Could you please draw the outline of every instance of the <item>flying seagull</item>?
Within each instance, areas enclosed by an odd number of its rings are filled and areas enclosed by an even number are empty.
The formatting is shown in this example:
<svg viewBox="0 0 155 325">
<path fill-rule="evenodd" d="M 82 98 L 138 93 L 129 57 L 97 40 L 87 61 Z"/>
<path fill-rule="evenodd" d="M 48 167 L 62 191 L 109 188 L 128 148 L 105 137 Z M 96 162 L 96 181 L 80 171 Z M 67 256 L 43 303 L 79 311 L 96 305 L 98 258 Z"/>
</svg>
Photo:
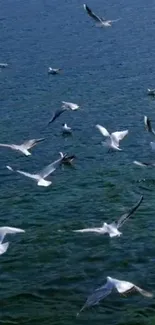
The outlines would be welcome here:
<svg viewBox="0 0 155 325">
<path fill-rule="evenodd" d="M 72 164 L 74 159 L 77 157 L 74 155 L 70 155 L 70 156 L 66 154 L 65 156 L 61 151 L 60 153 L 61 158 L 62 156 L 62 163 L 64 164 L 73 166 L 73 164 Z"/>
<path fill-rule="evenodd" d="M 119 142 L 128 134 L 128 130 L 116 132 L 111 133 L 111 134 L 102 126 L 98 124 L 96 126 L 99 131 L 100 131 L 103 136 L 107 137 L 107 140 L 103 142 L 103 145 L 110 148 L 121 151 L 122 149 L 119 148 Z"/>
<path fill-rule="evenodd" d="M 153 294 L 137 286 L 130 282 L 125 281 L 121 281 L 114 278 L 108 276 L 106 284 L 96 289 L 87 299 L 84 305 L 81 309 L 77 315 L 78 316 L 85 308 L 90 307 L 96 305 L 103 299 L 106 297 L 114 290 L 123 295 L 126 294 L 128 294 L 130 292 L 137 292 L 144 296 L 148 298 L 152 298 L 153 296 Z"/>
<path fill-rule="evenodd" d="M 35 146 L 36 144 L 45 140 L 45 138 L 42 138 L 38 139 L 34 139 L 26 141 L 20 145 L 10 144 L 4 144 L 0 143 L 0 146 L 3 147 L 12 148 L 10 149 L 16 150 L 21 152 L 25 155 L 28 156 L 32 154 L 28 151 L 28 150 Z"/>
<path fill-rule="evenodd" d="M 48 125 L 53 122 L 64 112 L 68 110 L 76 110 L 80 107 L 78 105 L 74 103 L 66 102 L 62 101 L 62 105 L 63 104 L 61 108 L 55 111 L 55 112 L 52 118 L 48 123 Z"/>
<path fill-rule="evenodd" d="M 148 93 L 148 95 L 153 96 L 155 96 L 155 89 L 147 89 Z"/>
<path fill-rule="evenodd" d="M 56 169 L 61 163 L 65 156 L 63 158 L 61 157 L 57 160 L 47 166 L 42 170 L 37 173 L 33 174 L 19 170 L 13 170 L 13 168 L 9 166 L 5 166 L 11 171 L 16 171 L 18 173 L 35 180 L 36 181 L 38 186 L 42 186 L 46 187 L 52 184 L 52 181 L 50 181 L 46 180 L 47 176 L 48 176 L 56 170 Z"/>
<path fill-rule="evenodd" d="M 136 204 L 136 205 L 132 207 L 129 211 L 121 216 L 118 221 L 113 222 L 110 224 L 106 224 L 108 223 L 104 222 L 102 227 L 90 228 L 82 229 L 78 230 L 74 230 L 74 232 L 78 232 L 82 233 L 89 232 L 94 232 L 102 234 L 108 233 L 110 237 L 120 236 L 122 234 L 118 229 L 123 225 L 125 221 L 127 221 L 132 214 L 136 211 L 142 202 L 143 198 L 143 196 L 142 195 L 140 199 Z"/>
<path fill-rule="evenodd" d="M 62 125 L 62 128 L 63 134 L 71 134 L 72 132 L 71 126 L 70 128 L 66 123 Z"/>
<path fill-rule="evenodd" d="M 48 74 L 53 74 L 54 75 L 59 74 L 59 72 L 63 69 L 57 68 L 58 69 L 54 69 L 50 67 L 48 69 Z"/>
<path fill-rule="evenodd" d="M 3 243 L 3 240 L 7 234 L 11 234 L 20 233 L 26 232 L 23 229 L 10 227 L 0 227 L 0 255 L 1 255 L 7 251 L 9 244 L 9 242 L 7 242 Z"/>
<path fill-rule="evenodd" d="M 117 21 L 121 19 L 120 18 L 115 20 L 107 20 L 102 17 L 97 16 L 86 4 L 83 4 L 84 9 L 85 9 L 89 16 L 93 18 L 97 23 L 97 26 L 104 27 L 109 27 L 113 24 L 112 23 Z"/>
<path fill-rule="evenodd" d="M 144 116 L 144 124 L 147 131 L 155 135 L 155 132 L 153 128 L 152 127 L 151 120 L 146 116 Z"/>
</svg>

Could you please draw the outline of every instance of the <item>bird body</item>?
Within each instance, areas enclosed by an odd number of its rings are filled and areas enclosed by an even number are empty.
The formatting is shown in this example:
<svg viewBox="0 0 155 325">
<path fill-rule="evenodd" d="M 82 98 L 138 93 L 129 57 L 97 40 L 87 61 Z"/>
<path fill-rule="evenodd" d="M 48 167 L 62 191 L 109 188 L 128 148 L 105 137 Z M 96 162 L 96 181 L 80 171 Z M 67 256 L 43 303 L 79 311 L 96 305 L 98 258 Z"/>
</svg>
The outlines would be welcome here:
<svg viewBox="0 0 155 325">
<path fill-rule="evenodd" d="M 8 67 L 8 64 L 6 63 L 0 63 L 0 68 L 4 68 Z"/>
<path fill-rule="evenodd" d="M 62 130 L 64 134 L 71 134 L 72 132 L 72 131 L 71 127 L 67 126 L 66 122 L 65 124 L 62 125 Z"/>
<path fill-rule="evenodd" d="M 150 119 L 146 116 L 144 116 L 144 123 L 146 130 L 154 135 L 155 135 L 155 131 L 152 127 L 152 124 Z"/>
<path fill-rule="evenodd" d="M 51 74 L 55 75 L 59 73 L 62 69 L 58 68 L 56 69 L 49 67 L 48 70 L 48 74 Z"/>
<path fill-rule="evenodd" d="M 148 95 L 153 96 L 155 96 L 155 89 L 147 89 L 148 93 Z"/>
<path fill-rule="evenodd" d="M 63 103 L 62 108 L 68 109 L 75 110 L 79 109 L 79 105 L 75 104 L 76 103 L 62 101 L 62 105 Z"/>
</svg>

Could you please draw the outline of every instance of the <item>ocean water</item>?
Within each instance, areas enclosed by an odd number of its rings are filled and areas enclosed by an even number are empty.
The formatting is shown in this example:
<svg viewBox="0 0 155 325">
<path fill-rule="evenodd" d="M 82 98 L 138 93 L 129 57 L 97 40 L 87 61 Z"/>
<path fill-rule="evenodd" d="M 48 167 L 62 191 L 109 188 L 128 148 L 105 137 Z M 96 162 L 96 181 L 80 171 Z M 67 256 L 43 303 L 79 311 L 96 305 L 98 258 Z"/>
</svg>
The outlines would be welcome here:
<svg viewBox="0 0 155 325">
<path fill-rule="evenodd" d="M 8 251 L 0 257 L 0 324 L 55 325 L 93 324 L 120 325 L 155 325 L 155 299 L 147 299 L 138 294 L 122 297 L 115 293 L 110 295 L 97 306 L 86 310 L 77 318 L 76 315 L 89 295 L 98 287 L 104 284 L 107 276 L 133 282 L 145 289 L 155 293 L 155 176 L 154 169 L 143 169 L 133 165 L 133 160 L 154 161 L 155 156 L 148 143 L 154 139 L 144 130 L 143 115 L 148 115 L 155 126 L 155 100 L 147 96 L 147 88 L 155 86 L 154 68 L 155 64 L 155 44 L 154 40 L 155 26 L 155 1 L 138 1 L 90 0 L 88 4 L 96 13 L 109 19 L 122 18 L 110 28 L 95 28 L 93 20 L 84 12 L 82 0 L 26 0 L 0 0 L 0 62 L 7 62 L 9 67 L 0 71 L 0 118 L 1 124 L 0 143 L 20 143 L 27 139 L 43 136 L 46 140 L 34 148 L 32 156 L 28 157 L 4 148 L 0 148 L 0 225 L 24 228 L 26 233 L 8 237 L 10 244 Z M 52 186 L 45 188 L 37 187 L 35 182 L 7 170 L 5 165 L 32 172 L 40 169 L 58 157 L 59 150 L 76 156 L 74 168 L 63 167 L 52 175 Z M 72 230 L 102 225 L 103 221 L 111 222 L 115 220 L 136 202 L 143 193 L 144 201 L 132 219 L 122 226 L 123 236 L 111 239 L 107 236 L 74 233 Z M 129 134 L 121 143 L 122 152 L 108 152 L 102 145 L 103 137 L 94 126 L 99 123 L 111 131 L 129 129 Z M 81 109 L 76 112 L 65 112 L 49 128 L 45 127 L 55 110 L 60 107 L 63 100 L 78 103 Z M 73 136 L 64 137 L 61 131 L 62 123 L 66 123 L 73 128 Z M 61 75 L 52 76 L 47 73 L 49 66 L 63 68 Z"/>
</svg>

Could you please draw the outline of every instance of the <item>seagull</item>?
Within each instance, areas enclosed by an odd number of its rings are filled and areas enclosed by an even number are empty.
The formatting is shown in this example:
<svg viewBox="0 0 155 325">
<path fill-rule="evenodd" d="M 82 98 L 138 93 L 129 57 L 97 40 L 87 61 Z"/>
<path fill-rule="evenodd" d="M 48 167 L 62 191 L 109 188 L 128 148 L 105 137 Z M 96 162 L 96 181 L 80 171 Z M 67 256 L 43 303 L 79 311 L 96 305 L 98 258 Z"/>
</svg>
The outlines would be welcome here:
<svg viewBox="0 0 155 325">
<path fill-rule="evenodd" d="M 100 131 L 103 136 L 107 137 L 107 140 L 103 142 L 103 145 L 110 148 L 121 151 L 122 149 L 119 148 L 119 142 L 128 134 L 128 130 L 116 132 L 111 133 L 111 134 L 102 126 L 98 124 L 96 126 L 99 131 Z"/>
<path fill-rule="evenodd" d="M 8 64 L 6 63 L 0 63 L 0 68 L 4 68 L 8 67 Z"/>
<path fill-rule="evenodd" d="M 93 18 L 97 23 L 96 27 L 97 26 L 102 27 L 108 27 L 112 26 L 112 23 L 117 21 L 121 19 L 120 18 L 115 20 L 107 20 L 102 17 L 97 16 L 86 4 L 83 4 L 84 9 L 85 9 L 89 16 Z"/>
<path fill-rule="evenodd" d="M 73 103 L 67 102 L 62 101 L 62 105 L 63 104 L 61 108 L 55 111 L 55 112 L 52 118 L 48 123 L 48 125 L 53 122 L 64 112 L 68 110 L 76 110 L 80 107 L 78 105 Z"/>
<path fill-rule="evenodd" d="M 74 155 L 70 155 L 72 156 L 65 155 L 61 152 L 59 152 L 61 157 L 62 157 L 62 163 L 68 165 L 72 165 L 72 163 L 75 157 L 76 159 L 76 156 Z"/>
<path fill-rule="evenodd" d="M 151 163 L 136 161 L 137 160 L 133 161 L 133 163 L 139 166 L 143 167 L 147 167 L 152 166 L 150 167 L 155 167 L 155 163 Z"/>
<path fill-rule="evenodd" d="M 55 75 L 59 73 L 62 69 L 58 68 L 59 69 L 54 69 L 50 67 L 48 69 L 48 74 L 52 74 Z"/>
<path fill-rule="evenodd" d="M 155 96 L 155 89 L 147 89 L 148 93 L 148 95 L 153 96 Z"/>
<path fill-rule="evenodd" d="M 152 127 L 151 120 L 146 116 L 144 116 L 144 124 L 147 131 L 155 135 L 155 132 L 153 128 Z"/>
<path fill-rule="evenodd" d="M 9 242 L 3 243 L 3 239 L 5 238 L 6 234 L 22 233 L 26 231 L 24 230 L 19 228 L 7 227 L 0 227 L 0 255 L 1 255 L 7 251 L 9 244 Z"/>
<path fill-rule="evenodd" d="M 86 308 L 89 307 L 96 305 L 104 298 L 106 297 L 114 290 L 123 295 L 123 294 L 127 294 L 130 292 L 137 292 L 144 296 L 148 298 L 152 298 L 153 296 L 153 294 L 137 286 L 130 282 L 124 281 L 119 280 L 108 276 L 106 284 L 96 289 L 87 299 L 84 305 L 78 313 L 77 316 Z"/>
<path fill-rule="evenodd" d="M 62 124 L 62 130 L 64 134 L 71 134 L 72 132 L 72 131 L 71 127 L 67 126 L 66 122 L 65 124 Z"/>
<path fill-rule="evenodd" d="M 28 150 L 35 146 L 36 144 L 45 140 L 45 138 L 42 138 L 38 139 L 34 139 L 26 141 L 20 145 L 10 144 L 4 144 L 0 143 L 0 146 L 3 147 L 12 148 L 10 149 L 16 150 L 21 152 L 25 155 L 28 156 L 32 154 L 28 151 Z"/>
<path fill-rule="evenodd" d="M 83 229 L 77 230 L 72 231 L 74 232 L 78 232 L 82 233 L 89 232 L 94 232 L 102 234 L 108 233 L 110 237 L 120 236 L 122 233 L 118 230 L 131 215 L 135 212 L 142 202 L 143 200 L 143 196 L 141 196 L 140 200 L 137 202 L 135 206 L 130 209 L 129 211 L 121 216 L 118 221 L 114 222 L 110 223 L 112 224 L 106 224 L 108 223 L 104 222 L 102 227 L 90 228 Z"/>
<path fill-rule="evenodd" d="M 65 154 L 63 158 L 61 157 L 57 160 L 47 166 L 42 170 L 37 173 L 33 174 L 19 170 L 13 170 L 13 168 L 9 166 L 5 166 L 11 171 L 16 171 L 18 173 L 35 180 L 36 181 L 38 186 L 42 186 L 46 187 L 52 184 L 52 182 L 47 180 L 44 180 L 52 173 L 53 173 L 60 164 L 65 156 Z"/>
</svg>

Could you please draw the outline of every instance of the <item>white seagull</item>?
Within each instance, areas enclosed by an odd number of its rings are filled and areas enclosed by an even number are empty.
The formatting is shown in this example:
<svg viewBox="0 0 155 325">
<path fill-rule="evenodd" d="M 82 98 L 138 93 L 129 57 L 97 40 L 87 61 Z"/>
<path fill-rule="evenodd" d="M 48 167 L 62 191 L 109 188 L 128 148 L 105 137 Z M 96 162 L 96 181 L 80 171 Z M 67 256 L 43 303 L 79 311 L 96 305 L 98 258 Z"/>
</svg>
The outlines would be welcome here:
<svg viewBox="0 0 155 325">
<path fill-rule="evenodd" d="M 62 130 L 64 134 L 71 134 L 72 132 L 72 131 L 71 127 L 67 126 L 66 122 L 65 124 L 62 124 Z"/>
<path fill-rule="evenodd" d="M 80 312 L 82 312 L 85 308 L 93 306 L 98 304 L 102 299 L 106 297 L 114 290 L 123 295 L 127 294 L 130 292 L 137 292 L 144 296 L 148 298 L 152 298 L 153 296 L 153 294 L 137 286 L 130 282 L 118 280 L 114 278 L 108 276 L 106 284 L 98 288 L 87 298 L 86 302 L 77 315 L 78 316 Z"/>
<path fill-rule="evenodd" d="M 0 255 L 1 255 L 7 251 L 9 244 L 9 242 L 7 242 L 3 243 L 3 240 L 6 235 L 9 234 L 22 233 L 26 231 L 24 230 L 19 228 L 7 227 L 0 227 Z"/>
<path fill-rule="evenodd" d="M 47 166 L 42 170 L 39 173 L 31 174 L 30 173 L 19 170 L 13 170 L 13 168 L 9 166 L 5 166 L 11 171 L 16 171 L 18 173 L 35 180 L 36 181 L 38 186 L 42 186 L 46 187 L 52 184 L 52 181 L 45 180 L 47 177 L 48 176 L 56 170 L 56 169 L 61 163 L 65 156 L 64 156 L 60 158 Z"/>
<path fill-rule="evenodd" d="M 107 129 L 102 126 L 98 124 L 96 126 L 99 131 L 100 131 L 103 136 L 107 137 L 107 140 L 103 142 L 103 145 L 110 148 L 121 151 L 122 149 L 119 148 L 119 142 L 128 134 L 128 130 L 116 132 L 114 132 L 110 134 L 107 130 Z"/>
<path fill-rule="evenodd" d="M 32 154 L 28 151 L 28 150 L 35 146 L 36 144 L 45 140 L 45 138 L 42 138 L 38 139 L 34 139 L 26 141 L 20 145 L 12 144 L 4 144 L 0 143 L 0 146 L 3 147 L 12 148 L 10 149 L 16 150 L 21 152 L 25 155 L 28 156 Z"/>
<path fill-rule="evenodd" d="M 147 131 L 155 135 L 155 131 L 152 127 L 151 120 L 146 116 L 144 116 L 144 124 Z"/>
<path fill-rule="evenodd" d="M 52 123 L 64 112 L 68 110 L 75 110 L 79 109 L 79 106 L 77 104 L 69 102 L 62 101 L 62 105 L 63 104 L 61 108 L 56 110 L 52 117 L 48 123 L 47 127 L 50 123 Z"/>
<path fill-rule="evenodd" d="M 58 68 L 56 69 L 54 69 L 50 67 L 48 69 L 48 74 L 52 74 L 55 75 L 59 73 L 62 69 Z"/>
<path fill-rule="evenodd" d="M 89 16 L 93 18 L 97 23 L 96 26 L 103 27 L 111 27 L 113 22 L 115 22 L 119 20 L 120 20 L 120 18 L 115 20 L 107 20 L 102 17 L 97 16 L 86 4 L 83 4 L 83 6 Z"/>
<path fill-rule="evenodd" d="M 147 89 L 148 93 L 148 95 L 153 96 L 155 96 L 155 89 Z"/>
<path fill-rule="evenodd" d="M 108 223 L 104 222 L 102 227 L 90 228 L 83 229 L 77 230 L 72 231 L 74 232 L 84 233 L 89 232 L 94 232 L 102 234 L 108 233 L 110 237 L 120 236 L 123 233 L 118 230 L 131 215 L 135 212 L 142 202 L 143 198 L 143 196 L 142 195 L 140 199 L 136 204 L 136 205 L 132 207 L 129 211 L 121 216 L 118 221 L 114 222 L 110 223 L 112 224 L 106 224 Z"/>
<path fill-rule="evenodd" d="M 73 110 L 75 110 L 79 109 L 79 105 L 75 104 L 76 103 L 62 101 L 62 105 L 63 103 L 62 108 Z"/>
</svg>

